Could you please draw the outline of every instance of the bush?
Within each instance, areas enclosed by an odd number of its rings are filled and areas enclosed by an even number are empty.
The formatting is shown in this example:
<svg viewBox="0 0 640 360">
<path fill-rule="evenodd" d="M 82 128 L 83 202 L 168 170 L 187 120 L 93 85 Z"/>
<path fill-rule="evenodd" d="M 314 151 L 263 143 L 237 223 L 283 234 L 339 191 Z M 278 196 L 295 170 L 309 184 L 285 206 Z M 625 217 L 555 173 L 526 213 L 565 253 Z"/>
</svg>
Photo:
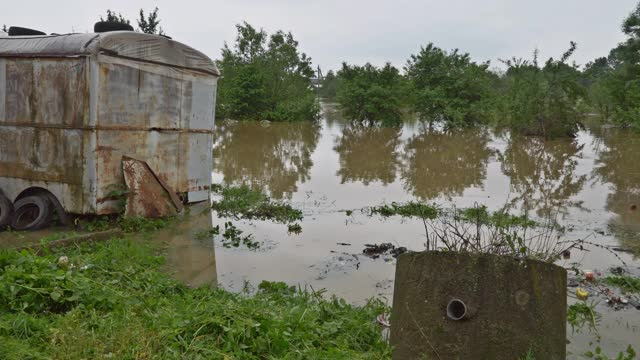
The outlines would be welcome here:
<svg viewBox="0 0 640 360">
<path fill-rule="evenodd" d="M 298 51 L 298 43 L 291 34 L 278 31 L 270 36 L 262 30 L 257 30 L 246 23 L 236 26 L 238 33 L 235 45 L 231 49 L 226 43 L 222 51 L 222 58 L 217 63 L 223 75 L 219 82 L 218 100 L 216 108 L 216 117 L 222 119 L 288 121 L 315 120 L 320 112 L 314 93 L 310 85 L 314 72 L 311 66 L 311 59 Z"/>
<path fill-rule="evenodd" d="M 341 107 L 344 114 L 348 119 L 371 124 L 398 125 L 402 123 L 401 102 L 403 91 L 403 80 L 397 69 L 388 63 L 383 68 L 378 68 L 368 63 L 363 66 L 351 65 L 343 63 L 342 68 L 338 73 L 338 77 L 340 85 L 337 90 L 337 100 Z"/>
<path fill-rule="evenodd" d="M 500 112 L 504 114 L 502 122 L 516 132 L 525 135 L 541 136 L 547 138 L 574 136 L 579 129 L 579 123 L 581 115 L 577 108 L 577 104 L 585 95 L 584 89 L 580 83 L 580 73 L 575 65 L 568 65 L 567 61 L 576 49 L 576 44 L 571 41 L 571 46 L 563 55 L 560 60 L 549 59 L 543 67 L 539 67 L 536 51 L 532 62 L 520 59 L 502 61 L 509 68 L 503 78 L 504 84 L 503 103 Z"/>
<path fill-rule="evenodd" d="M 628 36 L 627 40 L 612 50 L 608 58 L 609 62 L 614 69 L 611 75 L 605 81 L 605 85 L 608 89 L 614 105 L 614 119 L 619 124 L 640 130 L 640 2 L 632 13 L 624 20 L 622 27 L 623 33 Z"/>
<path fill-rule="evenodd" d="M 405 66 L 406 76 L 409 82 L 411 108 L 423 119 L 431 123 L 443 121 L 447 127 L 464 127 L 488 121 L 492 96 L 491 86 L 492 76 L 487 70 L 489 63 L 478 64 L 472 61 L 468 53 L 459 53 L 457 49 L 448 53 L 430 43 L 426 47 L 422 47 L 418 55 L 412 55 Z"/>
</svg>

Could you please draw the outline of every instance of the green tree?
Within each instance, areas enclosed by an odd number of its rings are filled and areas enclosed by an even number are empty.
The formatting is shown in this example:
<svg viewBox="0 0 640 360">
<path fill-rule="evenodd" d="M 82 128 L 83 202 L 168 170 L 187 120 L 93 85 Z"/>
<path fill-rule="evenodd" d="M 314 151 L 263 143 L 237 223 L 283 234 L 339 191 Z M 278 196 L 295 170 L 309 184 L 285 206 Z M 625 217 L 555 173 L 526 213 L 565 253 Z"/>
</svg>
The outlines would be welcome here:
<svg viewBox="0 0 640 360">
<path fill-rule="evenodd" d="M 329 70 L 323 79 L 320 85 L 319 95 L 323 98 L 328 100 L 332 100 L 336 98 L 337 92 L 339 85 L 339 79 L 333 70 Z"/>
<path fill-rule="evenodd" d="M 582 115 L 577 108 L 577 104 L 585 95 L 584 87 L 580 83 L 581 75 L 576 66 L 567 64 L 568 59 L 573 55 L 577 45 L 572 41 L 570 47 L 559 60 L 548 59 L 543 67 L 538 66 L 537 49 L 534 53 L 533 61 L 519 59 L 501 60 L 508 68 L 503 79 L 504 83 L 500 113 L 505 116 L 500 120 L 517 133 L 548 138 L 568 136 L 574 136 L 579 128 L 579 122 Z"/>
<path fill-rule="evenodd" d="M 241 120 L 261 120 L 284 121 L 315 120 L 320 112 L 314 93 L 310 85 L 314 74 L 310 58 L 304 53 L 299 52 L 298 45 L 292 34 L 279 31 L 269 36 L 265 31 L 257 29 L 245 22 L 236 26 L 237 30 L 236 42 L 232 48 L 225 43 L 222 53 L 222 59 L 217 62 L 223 76 L 219 82 L 217 117 Z"/>
<path fill-rule="evenodd" d="M 351 65 L 343 62 L 342 69 L 337 73 L 340 84 L 337 90 L 337 100 L 341 107 L 344 114 L 348 119 L 371 124 L 398 125 L 402 123 L 401 106 L 402 108 L 403 79 L 398 70 L 388 62 L 383 68 L 378 68 L 368 63 L 363 66 Z"/>
<path fill-rule="evenodd" d="M 163 31 L 162 27 L 159 26 L 160 22 L 160 19 L 158 19 L 158 14 L 159 10 L 157 6 L 156 8 L 145 17 L 144 10 L 140 8 L 139 14 L 139 18 L 137 21 L 139 29 L 141 32 L 149 34 L 165 35 Z"/>
<path fill-rule="evenodd" d="M 137 21 L 138 27 L 137 31 L 149 34 L 165 35 L 163 28 L 159 26 L 160 20 L 158 17 L 159 8 L 157 7 L 145 17 L 144 9 L 140 9 L 139 14 L 139 18 Z M 130 21 L 121 14 L 107 8 L 106 17 L 99 16 L 101 21 L 115 22 L 130 25 Z"/>
<path fill-rule="evenodd" d="M 100 17 L 100 21 L 116 22 L 119 23 L 126 24 L 130 24 L 130 22 L 128 19 L 124 18 L 122 14 L 120 13 L 116 13 L 116 12 L 109 9 L 107 9 L 106 12 L 106 19 L 101 16 Z"/>
<path fill-rule="evenodd" d="M 611 115 L 614 107 L 613 100 L 606 85 L 607 84 L 607 80 L 611 75 L 614 69 L 606 57 L 602 57 L 596 59 L 593 61 L 586 64 L 582 74 L 582 84 L 587 88 L 587 99 L 592 108 L 600 114 L 603 118 L 608 119 Z"/>
<path fill-rule="evenodd" d="M 608 89 L 608 94 L 611 98 L 614 106 L 614 118 L 616 122 L 624 126 L 629 126 L 640 130 L 640 2 L 632 13 L 625 19 L 622 26 L 622 32 L 628 36 L 626 41 L 620 44 L 610 52 L 608 59 L 609 64 L 614 69 L 611 74 L 605 80 L 604 86 Z"/>
<path fill-rule="evenodd" d="M 461 53 L 456 49 L 449 53 L 429 43 L 426 47 L 422 47 L 418 55 L 411 55 L 405 67 L 406 75 L 409 81 L 411 107 L 423 120 L 427 120 L 430 124 L 441 121 L 449 127 L 468 126 L 486 121 L 489 113 L 491 96 L 491 75 L 487 70 L 489 63 L 478 64 L 471 61 L 469 53 Z"/>
</svg>

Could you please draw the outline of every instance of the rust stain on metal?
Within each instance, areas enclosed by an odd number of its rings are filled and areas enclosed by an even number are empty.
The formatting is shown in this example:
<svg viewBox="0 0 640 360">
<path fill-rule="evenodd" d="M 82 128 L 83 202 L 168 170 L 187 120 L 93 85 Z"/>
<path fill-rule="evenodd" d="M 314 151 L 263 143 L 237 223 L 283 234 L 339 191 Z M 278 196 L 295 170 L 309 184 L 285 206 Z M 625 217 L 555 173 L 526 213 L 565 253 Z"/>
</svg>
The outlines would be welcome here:
<svg viewBox="0 0 640 360">
<path fill-rule="evenodd" d="M 183 206 L 180 200 L 176 194 L 161 178 L 156 175 L 146 162 L 129 157 L 123 155 L 122 160 L 122 166 L 125 179 L 129 192 L 125 214 L 127 216 L 156 218 L 174 215 L 183 210 Z"/>
</svg>

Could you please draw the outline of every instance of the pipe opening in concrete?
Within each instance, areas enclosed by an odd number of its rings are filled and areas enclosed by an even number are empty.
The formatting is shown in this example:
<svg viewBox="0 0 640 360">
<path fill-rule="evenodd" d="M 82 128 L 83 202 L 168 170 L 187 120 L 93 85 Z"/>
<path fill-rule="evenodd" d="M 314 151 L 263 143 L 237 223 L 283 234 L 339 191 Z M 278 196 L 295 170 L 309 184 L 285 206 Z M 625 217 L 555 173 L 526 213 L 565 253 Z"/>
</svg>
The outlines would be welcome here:
<svg viewBox="0 0 640 360">
<path fill-rule="evenodd" d="M 465 318 L 468 314 L 468 310 L 466 304 L 462 301 L 458 299 L 451 299 L 448 304 L 446 309 L 447 317 L 451 319 L 456 321 Z"/>
</svg>

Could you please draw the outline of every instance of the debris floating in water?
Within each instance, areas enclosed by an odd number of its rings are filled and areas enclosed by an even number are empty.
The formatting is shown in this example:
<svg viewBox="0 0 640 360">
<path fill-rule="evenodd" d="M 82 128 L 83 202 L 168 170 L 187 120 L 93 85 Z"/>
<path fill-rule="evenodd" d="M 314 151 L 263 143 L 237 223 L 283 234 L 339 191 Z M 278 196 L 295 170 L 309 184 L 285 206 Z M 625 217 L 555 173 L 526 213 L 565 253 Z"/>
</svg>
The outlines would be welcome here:
<svg viewBox="0 0 640 360">
<path fill-rule="evenodd" d="M 400 247 L 396 248 L 393 244 L 389 243 L 383 243 L 381 244 L 365 244 L 365 248 L 363 251 L 364 254 L 370 257 L 375 259 L 379 257 L 384 254 L 389 253 L 394 257 L 395 257 L 408 251 L 406 247 Z"/>
</svg>

